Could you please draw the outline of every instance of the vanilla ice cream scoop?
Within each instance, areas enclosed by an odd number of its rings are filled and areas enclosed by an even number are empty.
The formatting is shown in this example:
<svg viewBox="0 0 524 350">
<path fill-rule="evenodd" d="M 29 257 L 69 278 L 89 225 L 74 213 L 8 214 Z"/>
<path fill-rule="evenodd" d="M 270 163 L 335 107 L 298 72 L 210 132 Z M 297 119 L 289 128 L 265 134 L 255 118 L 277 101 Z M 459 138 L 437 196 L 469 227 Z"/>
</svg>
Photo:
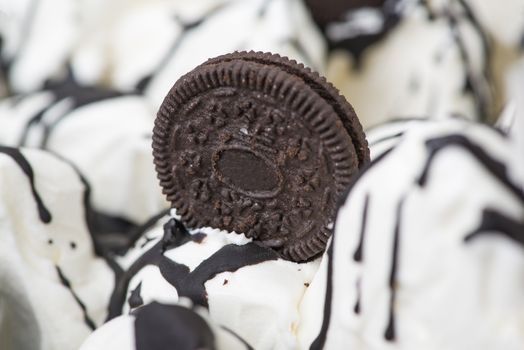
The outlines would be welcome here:
<svg viewBox="0 0 524 350">
<path fill-rule="evenodd" d="M 348 196 L 338 214 L 334 237 L 325 256 L 327 262 L 321 272 L 326 278 L 313 281 L 309 294 L 318 289 L 325 298 L 322 322 L 309 317 L 303 324 L 301 345 L 317 349 L 521 349 L 524 345 L 524 300 L 522 296 L 524 284 L 520 277 L 524 272 L 524 196 L 521 185 L 514 175 L 513 143 L 498 130 L 462 120 L 451 119 L 446 121 L 420 123 L 403 133 L 395 145 L 375 158 L 367 169 L 362 172 L 349 191 Z M 314 306 L 302 305 L 305 310 L 314 307 L 315 297 L 304 297 Z"/>
<path fill-rule="evenodd" d="M 115 274 L 106 261 L 99 255 L 100 251 L 91 236 L 89 216 L 91 210 L 88 190 L 83 180 L 71 165 L 50 154 L 39 150 L 21 149 L 0 146 L 0 349 L 35 349 L 64 350 L 78 347 L 95 328 L 103 323 L 106 317 L 109 297 L 114 286 Z"/>
<path fill-rule="evenodd" d="M 151 216 L 166 208 L 167 204 L 161 193 L 152 164 L 151 145 L 151 134 L 154 112 L 146 99 L 140 96 L 101 87 L 84 86 L 70 73 L 64 78 L 47 85 L 45 89 L 36 93 L 15 96 L 0 101 L 0 143 L 5 145 L 41 148 L 55 153 L 72 162 L 84 176 L 91 188 L 93 205 L 100 215 L 100 231 L 109 232 L 126 232 L 132 227 L 145 221 Z"/>
</svg>

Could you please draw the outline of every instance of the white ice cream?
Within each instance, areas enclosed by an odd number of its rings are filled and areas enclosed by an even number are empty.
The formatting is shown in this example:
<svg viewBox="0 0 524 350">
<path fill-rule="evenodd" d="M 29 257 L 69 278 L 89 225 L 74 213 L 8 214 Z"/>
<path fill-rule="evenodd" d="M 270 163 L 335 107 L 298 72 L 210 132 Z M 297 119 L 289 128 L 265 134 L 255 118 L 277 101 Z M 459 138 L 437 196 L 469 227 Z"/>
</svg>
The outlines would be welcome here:
<svg viewBox="0 0 524 350">
<path fill-rule="evenodd" d="M 316 286 L 316 279 L 309 290 L 330 290 L 323 319 L 306 318 L 301 344 L 310 345 L 315 339 L 327 349 L 521 349 L 524 345 L 524 300 L 522 296 L 524 285 L 520 277 L 524 271 L 524 196 L 521 185 L 510 170 L 515 166 L 512 156 L 513 145 L 511 140 L 487 126 L 476 125 L 462 120 L 451 119 L 447 121 L 420 123 L 403 134 L 392 150 L 376 157 L 355 183 L 337 217 L 336 228 L 324 273 L 328 276 Z M 329 326 L 326 333 L 321 331 L 322 322 Z"/>
<path fill-rule="evenodd" d="M 109 296 L 114 286 L 114 274 L 103 259 L 95 255 L 94 247 L 86 220 L 85 187 L 75 170 L 68 164 L 47 153 L 36 150 L 18 150 L 0 147 L 0 348 L 4 350 L 35 349 L 55 350 L 77 348 L 90 333 L 106 319 Z M 30 173 L 34 179 L 32 188 Z"/>
<path fill-rule="evenodd" d="M 86 178 L 91 186 L 94 206 L 102 212 L 129 220 L 134 223 L 141 223 L 167 206 L 157 181 L 151 154 L 151 133 L 155 112 L 143 97 L 132 95 L 100 99 L 75 108 L 76 101 L 85 92 L 81 87 L 66 96 L 59 96 L 51 91 L 45 91 L 22 97 L 14 97 L 0 102 L 0 144 L 43 148 L 58 154 L 72 162 Z M 30 122 L 40 114 L 41 118 L 32 123 Z"/>
<path fill-rule="evenodd" d="M 233 331 L 256 349 L 295 349 L 297 345 L 295 336 L 300 316 L 298 306 L 303 295 L 317 270 L 319 261 L 300 264 L 280 259 L 269 249 L 258 246 L 242 235 L 206 228 L 191 231 L 185 235 L 178 232 L 173 236 L 182 242 L 168 247 L 162 255 L 161 250 L 162 241 L 171 235 L 168 221 L 164 229 L 159 225 L 144 234 L 126 256 L 119 260 L 120 264 L 127 269 L 130 279 L 124 299 L 115 304 L 124 313 L 129 313 L 130 305 L 137 307 L 133 300 L 139 296 L 140 304 L 147 304 L 154 301 L 166 303 L 176 303 L 180 296 L 190 297 L 197 302 L 201 295 L 196 292 L 193 285 L 202 280 L 202 290 L 206 292 L 205 302 L 209 309 L 210 318 L 217 324 Z M 176 269 L 186 269 L 189 274 L 177 272 Z M 183 292 L 177 289 L 182 286 Z"/>
</svg>

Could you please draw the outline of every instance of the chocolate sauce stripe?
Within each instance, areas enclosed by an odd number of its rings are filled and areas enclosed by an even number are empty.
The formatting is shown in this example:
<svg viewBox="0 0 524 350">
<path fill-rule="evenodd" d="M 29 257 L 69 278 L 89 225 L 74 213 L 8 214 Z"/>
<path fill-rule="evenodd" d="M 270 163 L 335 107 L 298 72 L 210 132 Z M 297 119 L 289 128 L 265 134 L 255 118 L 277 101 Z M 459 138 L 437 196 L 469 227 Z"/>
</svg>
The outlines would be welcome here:
<svg viewBox="0 0 524 350">
<path fill-rule="evenodd" d="M 40 122 L 45 114 L 58 102 L 55 97 L 50 103 L 50 104 L 41 109 L 41 110 L 32 117 L 28 119 L 24 128 L 23 129 L 18 142 L 18 147 L 22 147 L 26 145 L 27 143 L 28 136 L 32 127 Z"/>
<path fill-rule="evenodd" d="M 88 314 L 86 306 L 74 291 L 69 280 L 65 276 L 59 266 L 56 265 L 55 267 L 60 281 L 62 285 L 68 289 L 77 304 L 81 309 L 84 317 L 84 321 L 87 326 L 93 331 L 96 329 L 96 325 L 93 321 Z"/>
<path fill-rule="evenodd" d="M 484 73 L 488 79 L 490 78 L 490 74 L 489 70 L 491 58 L 491 54 L 490 53 L 492 50 L 491 46 L 490 41 L 487 34 L 483 29 L 481 25 L 479 20 L 471 7 L 465 0 L 458 0 L 465 10 L 466 16 L 481 38 L 483 45 L 485 62 L 484 67 Z"/>
<path fill-rule="evenodd" d="M 326 252 L 328 259 L 327 270 L 326 293 L 324 305 L 323 316 L 323 320 L 320 331 L 316 338 L 311 344 L 309 350 L 320 350 L 324 349 L 329 328 L 330 324 L 333 292 L 333 247 L 336 238 L 333 234 L 331 243 L 328 247 Z"/>
<path fill-rule="evenodd" d="M 368 212 L 368 209 L 370 197 L 369 193 L 367 193 L 365 198 L 364 201 L 364 206 L 362 215 L 360 235 L 359 241 L 356 249 L 353 255 L 353 260 L 357 262 L 362 262 L 363 258 L 363 251 L 364 241 L 366 229 Z"/>
<path fill-rule="evenodd" d="M 455 42 L 457 43 L 464 67 L 466 81 L 464 87 L 464 91 L 470 91 L 473 95 L 476 108 L 478 114 L 482 120 L 486 120 L 488 113 L 486 103 L 488 96 L 483 92 L 487 91 L 487 82 L 484 81 L 484 89 L 479 83 L 479 77 L 474 74 L 470 58 L 463 39 L 460 34 L 459 24 L 453 14 L 448 13 L 447 18 L 454 36 Z"/>
<path fill-rule="evenodd" d="M 459 134 L 454 134 L 431 139 L 425 142 L 429 154 L 420 176 L 418 179 L 418 184 L 423 187 L 427 183 L 430 169 L 434 161 L 435 156 L 441 151 L 452 146 L 459 147 L 468 152 L 472 156 L 492 175 L 512 193 L 519 201 L 524 202 L 524 193 L 521 188 L 512 182 L 507 173 L 506 166 L 501 162 L 497 160 L 487 153 L 482 147 L 468 139 L 464 136 Z"/>
<path fill-rule="evenodd" d="M 29 162 L 23 155 L 21 151 L 15 148 L 0 145 L 0 152 L 12 158 L 17 164 L 26 176 L 29 182 L 30 188 L 37 207 L 38 213 L 41 221 L 47 224 L 51 222 L 52 218 L 51 214 L 43 202 L 35 186 L 34 172 Z"/>
<path fill-rule="evenodd" d="M 399 249 L 399 245 L 401 229 L 401 223 L 405 198 L 401 198 L 397 206 L 396 213 L 396 220 L 394 230 L 392 254 L 391 267 L 389 279 L 390 296 L 389 311 L 389 317 L 388 322 L 384 336 L 386 340 L 393 341 L 396 339 L 395 316 L 395 307 L 397 287 L 398 263 Z"/>
<path fill-rule="evenodd" d="M 524 247 L 524 213 L 522 213 L 521 220 L 519 221 L 504 214 L 493 208 L 487 208 L 483 210 L 481 223 L 480 223 L 479 227 L 465 237 L 464 240 L 466 243 L 471 241 L 480 235 L 491 234 L 500 234 L 519 244 Z"/>
<path fill-rule="evenodd" d="M 144 303 L 143 298 L 142 300 L 141 294 L 142 280 L 138 285 L 131 293 L 128 299 L 128 304 L 131 309 L 136 308 L 143 305 Z"/>
<path fill-rule="evenodd" d="M 333 246 L 336 240 L 336 234 L 333 234 L 332 241 L 327 250 L 328 260 L 325 303 L 324 304 L 323 319 L 321 328 L 319 333 L 310 346 L 310 350 L 320 350 L 324 348 L 330 323 L 332 303 L 333 275 Z M 353 177 L 351 184 L 347 190 L 345 195 L 342 196 L 338 207 L 340 208 L 344 206 L 359 179 L 383 161 L 394 149 L 394 147 L 385 151 L 369 163 L 364 166 L 362 170 Z M 335 232 L 336 230 L 336 222 L 335 224 Z"/>
<path fill-rule="evenodd" d="M 363 254 L 365 235 L 367 223 L 368 209 L 370 196 L 367 192 L 364 202 L 364 205 L 361 222 L 360 238 L 356 249 L 353 255 L 353 261 L 361 263 L 363 260 Z M 361 289 L 362 277 L 359 277 L 356 284 L 356 294 L 357 296 L 353 311 L 357 314 L 361 313 L 360 312 L 361 307 Z"/>
<path fill-rule="evenodd" d="M 369 134 L 369 132 L 374 130 L 383 128 L 386 126 L 395 126 L 403 123 L 408 124 L 411 122 L 420 122 L 420 125 L 425 125 L 422 123 L 437 123 L 439 122 L 427 117 L 400 117 L 398 118 L 393 118 L 383 123 L 366 128 L 366 132 Z M 462 114 L 458 113 L 449 113 L 450 120 L 456 120 L 464 123 L 468 125 L 472 125 L 474 126 L 479 124 L 478 122 L 467 117 Z M 494 125 L 485 123 L 482 123 L 482 126 L 487 127 L 494 131 L 498 134 L 505 139 L 508 137 L 507 133 Z M 384 137 L 372 142 L 370 145 L 375 145 L 389 137 L 384 135 Z M 394 136 L 401 136 L 408 131 L 409 128 L 402 129 Z"/>
<path fill-rule="evenodd" d="M 270 260 L 275 260 L 279 257 L 275 252 L 269 249 L 253 243 L 248 243 L 244 245 L 229 244 L 223 247 L 215 253 L 198 265 L 193 271 L 189 272 L 189 268 L 173 261 L 163 256 L 160 261 L 159 267 L 162 275 L 168 282 L 176 288 L 179 295 L 189 297 L 196 304 L 206 307 L 208 307 L 207 296 L 204 284 L 219 274 L 225 272 L 234 272 L 243 267 L 255 265 Z"/>
<path fill-rule="evenodd" d="M 353 308 L 353 312 L 356 314 L 360 314 L 361 310 L 361 296 L 362 298 L 361 292 L 361 288 L 362 278 L 359 278 L 356 283 L 356 300 Z"/>
<path fill-rule="evenodd" d="M 149 265 L 155 265 L 158 261 L 161 255 L 162 241 L 160 241 L 152 247 L 138 259 L 119 277 L 115 285 L 115 287 L 110 299 L 108 307 L 108 314 L 106 322 L 122 314 L 122 309 L 125 303 L 128 287 L 131 280 L 140 270 Z"/>
<path fill-rule="evenodd" d="M 128 287 L 131 280 L 140 270 L 149 265 L 154 265 L 158 266 L 165 250 L 180 246 L 190 241 L 195 240 L 200 241 L 202 238 L 200 234 L 190 235 L 180 222 L 172 218 L 164 226 L 164 237 L 137 259 L 125 272 L 118 276 L 115 286 L 108 308 L 108 316 L 107 321 L 120 315 L 126 299 Z"/>
<path fill-rule="evenodd" d="M 162 255 L 168 245 L 172 249 L 194 240 L 200 241 L 201 237 L 197 235 L 191 235 L 186 231 L 180 229 L 181 224 L 172 218 L 164 227 L 165 231 L 164 238 L 156 244 L 131 265 L 118 282 L 112 295 L 109 307 L 108 320 L 120 315 L 126 299 L 129 282 L 141 269 L 148 265 L 158 266 L 161 274 L 177 291 L 178 295 L 188 297 L 196 304 L 207 307 L 207 295 L 204 284 L 218 274 L 224 272 L 233 272 L 243 267 L 257 264 L 271 260 L 275 260 L 279 257 L 274 251 L 253 243 L 239 246 L 232 244 L 223 247 L 201 263 L 192 271 L 185 265 L 176 262 Z"/>
<path fill-rule="evenodd" d="M 49 223 L 51 220 L 51 215 L 48 210 L 44 205 L 34 185 L 34 174 L 28 161 L 19 150 L 11 147 L 0 146 L 0 152 L 12 157 L 21 168 L 28 178 L 41 220 L 45 223 Z M 78 304 L 84 313 L 84 319 L 86 323 L 91 329 L 95 330 L 95 324 L 88 316 L 85 306 L 78 296 L 74 293 L 68 280 L 63 274 L 59 267 L 57 265 L 56 269 L 61 282 L 65 287 L 69 289 Z M 85 186 L 84 198 L 84 202 L 86 217 L 89 216 L 89 186 L 84 178 L 77 172 Z M 118 276 L 121 270 L 111 259 L 109 259 L 104 255 L 109 267 L 113 269 L 115 276 Z M 97 243 L 96 237 L 92 235 L 95 252 L 98 255 L 102 255 L 102 250 Z M 76 171 L 78 170 L 73 166 L 72 168 Z M 86 218 L 88 225 L 90 221 Z M 64 159 L 60 157 L 56 157 L 62 160 Z"/>
</svg>

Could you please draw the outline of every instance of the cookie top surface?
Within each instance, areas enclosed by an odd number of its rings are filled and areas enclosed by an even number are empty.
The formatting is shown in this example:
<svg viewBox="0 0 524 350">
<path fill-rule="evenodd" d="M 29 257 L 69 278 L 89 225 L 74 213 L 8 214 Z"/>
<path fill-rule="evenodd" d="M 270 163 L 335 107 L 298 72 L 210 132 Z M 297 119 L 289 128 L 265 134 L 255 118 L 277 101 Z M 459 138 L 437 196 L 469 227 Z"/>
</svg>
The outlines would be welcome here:
<svg viewBox="0 0 524 350">
<path fill-rule="evenodd" d="M 302 64 L 276 54 L 271 54 L 249 51 L 251 52 L 236 52 L 216 57 L 209 60 L 203 64 L 207 65 L 234 60 L 240 60 L 250 62 L 254 62 L 274 67 L 285 71 L 301 79 L 327 102 L 338 115 L 350 137 L 357 155 L 360 168 L 369 161 L 370 157 L 368 143 L 364 134 L 359 120 L 353 108 L 334 86 L 323 77 Z"/>
<path fill-rule="evenodd" d="M 351 177 L 368 158 L 368 150 L 364 135 L 352 108 L 325 80 L 295 62 L 276 55 L 257 53 L 234 53 L 207 61 L 178 80 L 168 94 L 161 106 L 155 124 L 153 139 L 153 154 L 161 186 L 182 219 L 189 227 L 207 226 L 242 233 L 274 249 L 285 258 L 296 261 L 304 261 L 321 254 L 330 235 L 339 197 L 348 185 Z M 352 122 L 358 124 L 355 130 L 351 129 Z"/>
</svg>

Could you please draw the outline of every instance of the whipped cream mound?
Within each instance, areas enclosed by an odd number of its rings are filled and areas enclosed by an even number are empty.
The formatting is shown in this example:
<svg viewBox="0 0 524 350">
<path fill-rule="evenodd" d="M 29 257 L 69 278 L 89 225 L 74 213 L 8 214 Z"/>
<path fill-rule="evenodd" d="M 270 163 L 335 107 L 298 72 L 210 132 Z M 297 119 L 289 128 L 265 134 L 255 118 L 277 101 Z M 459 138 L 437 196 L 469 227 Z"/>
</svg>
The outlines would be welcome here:
<svg viewBox="0 0 524 350">
<path fill-rule="evenodd" d="M 115 275 L 104 259 L 96 254 L 98 248 L 93 244 L 88 218 L 91 209 L 85 183 L 72 166 L 52 155 L 38 150 L 9 148 L 0 145 L 0 348 L 5 350 L 16 349 L 43 349 L 56 350 L 77 348 L 92 331 L 103 323 L 106 317 L 109 297 L 114 286 Z"/>
<path fill-rule="evenodd" d="M 208 309 L 210 319 L 217 324 L 233 331 L 255 349 L 287 349 L 297 347 L 295 335 L 300 317 L 298 306 L 318 267 L 319 260 L 299 264 L 279 258 L 275 252 L 248 239 L 243 235 L 207 228 L 188 231 L 176 218 L 173 211 L 172 217 L 165 221 L 165 217 L 142 236 L 128 253 L 117 261 L 125 271 L 111 298 L 109 318 L 136 311 L 153 302 L 176 304 L 181 297 L 190 298 L 194 303 Z"/>
<path fill-rule="evenodd" d="M 322 280 L 314 280 L 308 292 L 324 291 L 323 321 L 305 317 L 301 344 L 312 344 L 311 348 L 394 349 L 520 349 L 524 347 L 524 302 L 522 295 L 524 284 L 520 277 L 524 272 L 524 195 L 521 184 L 514 175 L 513 141 L 498 130 L 462 120 L 451 119 L 446 121 L 420 123 L 403 134 L 394 147 L 375 158 L 367 169 L 362 172 L 352 187 L 338 215 L 333 239 L 324 258 L 328 260 L 319 274 L 327 277 Z M 319 299 L 306 296 L 304 300 L 313 303 Z"/>
<path fill-rule="evenodd" d="M 235 333 L 227 328 L 218 326 L 209 319 L 209 314 L 205 308 L 194 306 L 186 299 L 177 304 L 164 304 L 153 302 L 138 309 L 134 313 L 122 316 L 110 321 L 103 327 L 97 330 L 82 346 L 79 350 L 97 350 L 110 349 L 133 350 L 164 349 L 206 349 L 229 350 L 246 350 L 254 349 Z"/>
</svg>

